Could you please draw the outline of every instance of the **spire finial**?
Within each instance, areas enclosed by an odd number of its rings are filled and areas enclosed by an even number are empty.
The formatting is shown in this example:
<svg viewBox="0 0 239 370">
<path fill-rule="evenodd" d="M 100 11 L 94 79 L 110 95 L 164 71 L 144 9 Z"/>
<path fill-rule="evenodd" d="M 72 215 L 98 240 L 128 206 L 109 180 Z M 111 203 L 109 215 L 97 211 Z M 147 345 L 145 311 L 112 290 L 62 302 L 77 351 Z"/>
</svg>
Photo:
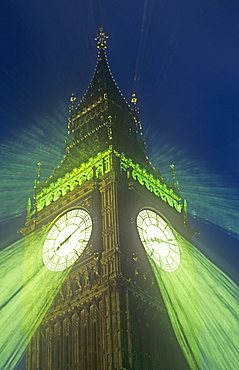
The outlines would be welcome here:
<svg viewBox="0 0 239 370">
<path fill-rule="evenodd" d="M 98 32 L 97 36 L 94 40 L 98 41 L 97 44 L 97 48 L 101 49 L 103 50 L 107 48 L 106 39 L 110 36 L 106 36 L 105 32 L 104 31 L 102 26 L 100 26 L 99 30 L 99 34 Z"/>
</svg>

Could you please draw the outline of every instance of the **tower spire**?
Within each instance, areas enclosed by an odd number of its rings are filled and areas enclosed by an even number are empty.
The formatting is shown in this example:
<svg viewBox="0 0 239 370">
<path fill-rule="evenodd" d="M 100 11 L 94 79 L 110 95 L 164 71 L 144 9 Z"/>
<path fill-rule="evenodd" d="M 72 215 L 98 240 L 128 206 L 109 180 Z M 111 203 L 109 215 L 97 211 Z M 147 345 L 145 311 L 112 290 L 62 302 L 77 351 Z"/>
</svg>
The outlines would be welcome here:
<svg viewBox="0 0 239 370">
<path fill-rule="evenodd" d="M 99 31 L 99 32 L 94 40 L 98 41 L 97 42 L 97 43 L 96 47 L 103 50 L 107 48 L 107 44 L 106 40 L 109 36 L 106 35 L 102 26 L 100 26 Z"/>
</svg>

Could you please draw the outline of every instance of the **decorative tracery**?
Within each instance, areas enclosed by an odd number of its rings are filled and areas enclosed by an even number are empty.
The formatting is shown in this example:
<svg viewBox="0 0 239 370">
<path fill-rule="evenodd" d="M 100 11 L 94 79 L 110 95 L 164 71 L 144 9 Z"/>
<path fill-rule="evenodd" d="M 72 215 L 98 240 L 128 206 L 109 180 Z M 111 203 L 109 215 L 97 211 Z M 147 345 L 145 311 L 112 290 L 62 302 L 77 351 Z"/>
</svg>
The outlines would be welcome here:
<svg viewBox="0 0 239 370">
<path fill-rule="evenodd" d="M 82 164 L 78 168 L 74 168 L 70 173 L 67 173 L 49 186 L 41 189 L 41 191 L 35 196 L 36 202 L 35 206 L 37 211 L 41 210 L 69 192 L 74 190 L 78 186 L 91 179 L 96 174 L 98 178 L 112 169 L 112 156 L 114 155 L 120 159 L 120 167 L 121 171 L 124 171 L 135 180 L 139 183 L 171 206 L 175 208 L 178 212 L 182 211 L 183 207 L 180 196 L 174 192 L 174 190 L 148 172 L 138 164 L 133 162 L 131 159 L 126 157 L 123 153 L 119 153 L 110 147 L 106 151 L 98 153 L 96 156 L 91 158 L 86 162 Z"/>
</svg>

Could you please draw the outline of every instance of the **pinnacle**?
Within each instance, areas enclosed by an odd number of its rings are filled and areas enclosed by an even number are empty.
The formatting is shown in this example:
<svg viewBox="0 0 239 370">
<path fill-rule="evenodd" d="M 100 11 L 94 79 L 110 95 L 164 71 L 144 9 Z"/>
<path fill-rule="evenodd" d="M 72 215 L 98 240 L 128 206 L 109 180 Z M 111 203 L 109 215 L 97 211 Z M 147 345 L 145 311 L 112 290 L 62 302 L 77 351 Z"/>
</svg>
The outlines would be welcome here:
<svg viewBox="0 0 239 370">
<path fill-rule="evenodd" d="M 103 50 L 107 48 L 106 40 L 109 36 L 106 35 L 104 31 L 102 26 L 100 26 L 99 31 L 99 32 L 94 40 L 98 41 L 97 44 L 97 48 L 101 49 Z"/>
</svg>

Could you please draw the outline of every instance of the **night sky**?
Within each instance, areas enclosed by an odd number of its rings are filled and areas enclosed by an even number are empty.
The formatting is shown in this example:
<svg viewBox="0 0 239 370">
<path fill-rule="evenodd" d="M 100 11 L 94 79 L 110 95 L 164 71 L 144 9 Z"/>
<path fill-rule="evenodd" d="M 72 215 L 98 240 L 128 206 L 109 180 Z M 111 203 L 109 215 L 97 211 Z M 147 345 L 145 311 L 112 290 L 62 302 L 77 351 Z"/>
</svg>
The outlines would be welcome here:
<svg viewBox="0 0 239 370">
<path fill-rule="evenodd" d="M 239 0 L 124 0 L 7 0 L 0 3 L 0 170 L 0 227 L 2 248 L 8 245 L 20 235 L 16 233 L 17 228 L 24 226 L 24 212 L 28 196 L 32 196 L 37 162 L 42 162 L 42 179 L 48 178 L 65 153 L 69 97 L 74 92 L 79 101 L 89 84 L 94 71 L 97 57 L 95 37 L 101 24 L 109 37 L 107 53 L 109 64 L 114 77 L 125 98 L 129 102 L 132 93 L 136 93 L 144 135 L 148 144 L 148 154 L 154 166 L 160 169 L 165 177 L 169 176 L 169 165 L 174 162 L 182 196 L 188 199 L 192 226 L 200 229 L 201 233 L 195 240 L 195 244 L 233 278 L 237 280 L 239 225 L 239 194 L 238 190 L 239 176 L 238 143 L 239 145 Z"/>
<path fill-rule="evenodd" d="M 101 24 L 109 37 L 107 53 L 109 64 L 114 77 L 125 98 L 129 102 L 132 92 L 137 94 L 141 120 L 148 148 L 148 154 L 154 166 L 160 169 L 165 177 L 169 176 L 169 165 L 174 162 L 182 195 L 188 198 L 193 227 L 199 221 L 204 223 L 198 243 L 205 252 L 233 264 L 238 256 L 239 198 L 238 194 L 239 172 L 238 150 L 239 136 L 239 0 L 113 0 L 64 0 L 8 0 L 0 4 L 0 95 L 0 117 L 1 131 L 0 142 L 1 206 L 0 215 L 3 247 L 7 245 L 16 237 L 16 227 L 24 225 L 23 214 L 28 196 L 32 196 L 37 162 L 43 163 L 42 179 L 48 178 L 54 168 L 59 164 L 64 152 L 67 125 L 69 97 L 74 92 L 79 101 L 89 84 L 94 71 L 97 57 L 95 37 Z M 232 237 L 229 241 L 224 242 L 224 237 Z"/>
</svg>

